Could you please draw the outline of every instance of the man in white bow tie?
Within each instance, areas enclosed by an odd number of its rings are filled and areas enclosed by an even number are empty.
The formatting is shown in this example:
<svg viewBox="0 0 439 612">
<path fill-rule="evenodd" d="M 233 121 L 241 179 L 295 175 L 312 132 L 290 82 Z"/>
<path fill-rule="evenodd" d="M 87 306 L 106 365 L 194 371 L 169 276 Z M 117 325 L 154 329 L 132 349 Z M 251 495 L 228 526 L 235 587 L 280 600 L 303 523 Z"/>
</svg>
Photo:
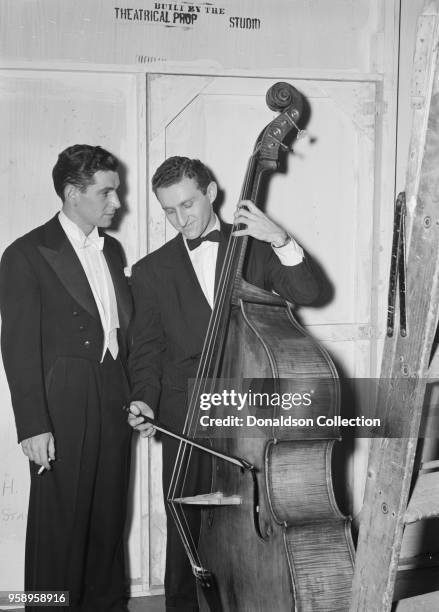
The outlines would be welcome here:
<svg viewBox="0 0 439 612">
<path fill-rule="evenodd" d="M 128 479 L 130 431 L 123 408 L 128 396 L 128 385 L 125 373 L 127 327 L 131 314 L 131 296 L 123 272 L 123 255 L 119 242 L 99 230 L 109 227 L 120 205 L 117 190 L 119 186 L 118 163 L 114 156 L 100 147 L 74 145 L 61 152 L 52 172 L 55 190 L 62 201 L 62 210 L 48 222 L 18 239 L 4 251 L 0 267 L 0 305 L 2 321 L 2 354 L 12 399 L 19 441 L 30 462 L 31 483 L 26 542 L 25 589 L 29 591 L 69 591 L 70 609 L 85 611 L 126 611 L 122 537 Z"/>
</svg>

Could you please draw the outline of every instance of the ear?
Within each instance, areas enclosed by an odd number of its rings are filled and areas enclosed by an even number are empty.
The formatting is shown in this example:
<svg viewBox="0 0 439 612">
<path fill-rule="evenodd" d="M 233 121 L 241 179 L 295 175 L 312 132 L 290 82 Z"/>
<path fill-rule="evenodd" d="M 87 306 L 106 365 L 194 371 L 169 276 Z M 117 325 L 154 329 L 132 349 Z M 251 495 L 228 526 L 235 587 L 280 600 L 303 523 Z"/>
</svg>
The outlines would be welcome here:
<svg viewBox="0 0 439 612">
<path fill-rule="evenodd" d="M 77 194 L 78 190 L 77 187 L 71 184 L 67 184 L 64 189 L 64 200 L 65 202 L 69 202 L 73 204 L 77 198 Z"/>
<path fill-rule="evenodd" d="M 215 181 L 211 181 L 207 187 L 206 192 L 207 195 L 211 204 L 214 202 L 217 196 L 218 190 L 217 185 Z"/>
</svg>

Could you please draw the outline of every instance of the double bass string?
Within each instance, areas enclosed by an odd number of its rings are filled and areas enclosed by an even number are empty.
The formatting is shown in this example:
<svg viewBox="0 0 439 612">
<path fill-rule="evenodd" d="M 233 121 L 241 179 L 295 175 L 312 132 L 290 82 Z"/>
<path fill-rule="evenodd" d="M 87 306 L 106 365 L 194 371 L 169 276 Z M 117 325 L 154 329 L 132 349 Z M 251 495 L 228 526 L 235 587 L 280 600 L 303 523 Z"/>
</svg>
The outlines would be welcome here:
<svg viewBox="0 0 439 612">
<path fill-rule="evenodd" d="M 235 260 L 236 251 L 239 244 L 240 259 L 236 262 L 235 277 L 240 273 L 248 240 L 247 236 L 238 238 L 231 233 L 229 239 L 218 285 L 218 293 L 215 301 L 214 308 L 206 336 L 199 368 L 197 373 L 196 384 L 192 392 L 190 406 L 185 423 L 185 431 L 195 436 L 197 424 L 194 425 L 194 418 L 196 414 L 196 399 L 200 394 L 201 386 L 205 385 L 203 391 L 206 391 L 206 374 L 210 373 L 211 392 L 215 381 L 214 371 L 212 367 L 212 360 L 214 353 L 214 348 L 218 340 L 219 327 L 228 289 L 232 294 L 233 288 L 232 266 Z M 253 183 L 253 192 L 249 194 L 249 188 L 252 184 L 252 180 L 256 165 L 256 158 L 260 148 L 258 141 L 248 164 L 243 187 L 241 191 L 240 200 L 250 198 L 255 201 L 259 186 L 260 173 Z M 232 231 L 240 229 L 239 225 L 233 223 Z M 185 482 L 188 466 L 187 462 L 186 467 L 186 473 L 183 480 L 183 487 Z M 192 446 L 189 451 L 189 457 L 192 450 Z M 218 358 L 222 352 L 218 351 Z"/>
<path fill-rule="evenodd" d="M 194 426 L 194 419 L 196 412 L 196 400 L 199 395 L 202 385 L 205 384 L 206 374 L 212 373 L 212 361 L 214 354 L 214 348 L 218 338 L 218 332 L 224 305 L 228 289 L 230 289 L 231 277 L 231 271 L 237 247 L 239 242 L 237 237 L 231 234 L 228 243 L 218 285 L 218 292 L 216 297 L 212 316 L 209 322 L 209 326 L 207 331 L 195 385 L 192 391 L 190 405 L 185 423 L 185 430 L 188 435 L 195 434 L 196 424 L 193 433 L 191 430 Z M 247 193 L 249 182 L 250 169 L 252 165 L 254 154 L 250 161 L 240 199 Z M 245 236 L 245 240 L 241 240 L 241 251 L 245 251 L 247 240 Z M 238 226 L 234 223 L 232 229 L 232 233 Z"/>
<path fill-rule="evenodd" d="M 218 293 L 215 300 L 213 312 L 206 335 L 195 385 L 192 391 L 188 412 L 185 419 L 184 432 L 188 435 L 195 435 L 196 427 L 194 423 L 196 412 L 196 400 L 199 396 L 203 383 L 206 390 L 206 375 L 211 371 L 215 345 L 217 341 L 219 327 L 228 288 L 231 292 L 231 272 L 238 245 L 241 241 L 241 252 L 246 252 L 247 236 L 240 241 L 232 233 L 229 238 L 224 261 L 222 268 L 218 285 Z M 180 442 L 171 482 L 168 493 L 168 503 L 178 530 L 182 539 L 184 547 L 193 566 L 200 565 L 200 560 L 184 512 L 180 507 L 180 513 L 172 502 L 179 482 L 182 481 L 181 490 L 183 493 L 193 447 L 187 448 L 188 444 Z M 255 153 L 250 159 L 240 199 L 243 199 L 248 192 L 251 170 L 253 169 Z M 185 472 L 181 479 L 185 454 L 187 458 Z M 238 227 L 234 222 L 232 232 Z"/>
<path fill-rule="evenodd" d="M 213 349 L 216 341 L 220 319 L 226 295 L 227 283 L 230 279 L 230 272 L 235 254 L 237 245 L 237 237 L 230 235 L 226 251 L 225 258 L 220 277 L 218 291 L 215 301 L 213 313 L 209 323 L 196 380 L 196 386 L 194 387 L 191 395 L 190 406 L 186 417 L 184 429 L 185 433 L 190 435 L 193 424 L 194 412 L 195 408 L 194 403 L 201 388 L 202 380 L 204 381 L 207 372 L 211 369 L 212 365 Z M 246 178 L 246 183 L 243 189 L 243 193 L 247 188 L 248 177 Z M 238 228 L 234 223 L 232 231 Z"/>
<path fill-rule="evenodd" d="M 226 252 L 225 263 L 222 269 L 219 285 L 221 289 L 215 302 L 213 315 L 211 319 L 202 354 L 207 356 L 200 362 L 201 370 L 197 372 L 196 385 L 192 392 L 190 404 L 190 408 L 186 417 L 184 429 L 185 433 L 190 435 L 192 428 L 195 435 L 194 420 L 196 412 L 196 400 L 201 389 L 202 384 L 206 385 L 205 376 L 211 366 L 214 346 L 220 319 L 218 315 L 217 304 L 223 302 L 226 293 L 223 280 L 223 276 L 227 277 L 231 268 L 231 264 L 236 248 L 236 237 L 230 236 Z M 194 569 L 202 566 L 197 551 L 184 511 L 180 506 L 178 510 L 171 500 L 176 497 L 176 490 L 180 481 L 182 493 L 186 480 L 193 448 L 186 443 L 180 442 L 176 461 L 168 494 L 168 503 L 185 548 Z M 182 470 L 185 462 L 185 472 L 182 479 Z"/>
<path fill-rule="evenodd" d="M 226 251 L 225 260 L 220 277 L 218 293 L 215 302 L 213 314 L 210 321 L 208 330 L 203 348 L 202 357 L 197 375 L 196 382 L 191 394 L 190 407 L 185 421 L 184 432 L 188 435 L 194 434 L 194 419 L 196 412 L 196 399 L 201 390 L 203 384 L 206 385 L 206 375 L 212 367 L 213 349 L 216 339 L 220 320 L 219 311 L 219 306 L 224 303 L 227 288 L 224 279 L 230 275 L 230 271 L 234 255 L 236 251 L 237 241 L 236 237 L 230 236 Z M 232 229 L 236 229 L 235 225 Z M 187 446 L 183 442 L 182 445 Z"/>
</svg>

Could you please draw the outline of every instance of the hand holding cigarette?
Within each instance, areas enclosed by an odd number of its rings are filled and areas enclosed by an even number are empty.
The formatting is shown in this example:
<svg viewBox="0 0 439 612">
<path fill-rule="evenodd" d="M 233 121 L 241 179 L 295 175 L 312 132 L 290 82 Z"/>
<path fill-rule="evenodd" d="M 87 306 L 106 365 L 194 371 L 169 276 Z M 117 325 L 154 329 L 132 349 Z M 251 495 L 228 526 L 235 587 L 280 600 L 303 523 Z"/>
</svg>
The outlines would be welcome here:
<svg viewBox="0 0 439 612">
<path fill-rule="evenodd" d="M 51 470 L 50 462 L 55 460 L 55 444 L 53 435 L 50 431 L 40 434 L 26 439 L 21 442 L 23 452 L 30 460 L 40 465 L 41 466 L 38 472 L 39 475 L 45 470 Z"/>
</svg>

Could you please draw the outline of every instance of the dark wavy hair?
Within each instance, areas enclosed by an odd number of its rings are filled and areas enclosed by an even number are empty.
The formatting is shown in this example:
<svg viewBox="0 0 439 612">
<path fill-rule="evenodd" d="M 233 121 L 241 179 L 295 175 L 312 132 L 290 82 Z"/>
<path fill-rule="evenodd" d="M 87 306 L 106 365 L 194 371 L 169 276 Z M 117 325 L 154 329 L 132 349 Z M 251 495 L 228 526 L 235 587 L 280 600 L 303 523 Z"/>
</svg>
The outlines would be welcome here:
<svg viewBox="0 0 439 612">
<path fill-rule="evenodd" d="M 85 191 L 89 185 L 94 183 L 94 174 L 98 171 L 116 171 L 118 167 L 118 160 L 110 153 L 101 147 L 82 144 L 79 144 L 68 147 L 59 154 L 58 159 L 52 171 L 52 176 L 55 190 L 58 196 L 64 201 L 64 190 L 67 184 L 75 185 L 81 191 Z"/>
<path fill-rule="evenodd" d="M 157 189 L 163 187 L 168 187 L 181 181 L 184 177 L 195 179 L 200 190 L 205 195 L 207 187 L 213 180 L 211 173 L 207 167 L 198 159 L 192 159 L 185 157 L 177 156 L 173 156 L 164 161 L 156 170 L 152 178 L 152 189 L 156 195 Z"/>
</svg>

